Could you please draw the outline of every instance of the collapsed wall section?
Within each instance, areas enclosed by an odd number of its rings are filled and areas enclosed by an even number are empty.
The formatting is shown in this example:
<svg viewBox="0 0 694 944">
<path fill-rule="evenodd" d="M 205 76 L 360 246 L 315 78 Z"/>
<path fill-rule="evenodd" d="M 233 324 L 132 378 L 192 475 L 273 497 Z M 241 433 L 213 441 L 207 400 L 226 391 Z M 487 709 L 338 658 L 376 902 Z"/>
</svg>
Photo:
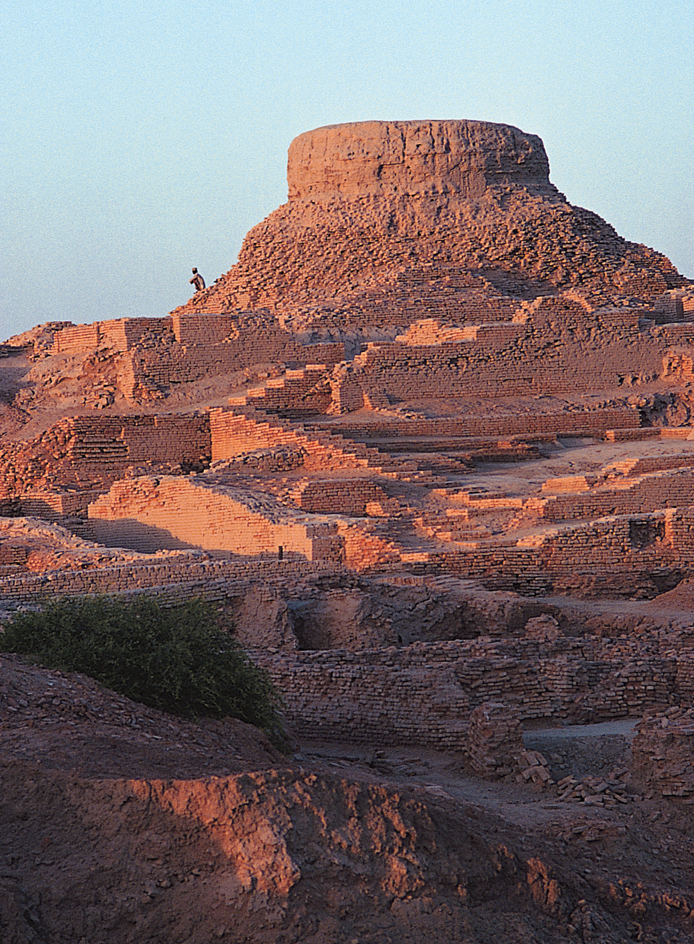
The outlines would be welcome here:
<svg viewBox="0 0 694 944">
<path fill-rule="evenodd" d="M 228 374 L 261 364 L 283 364 L 294 368 L 316 363 L 331 365 L 344 359 L 344 343 L 319 343 L 304 345 L 295 340 L 269 313 L 255 312 L 251 314 L 237 311 L 232 313 L 208 314 L 175 312 L 172 317 L 172 343 L 132 350 L 130 354 L 132 365 L 132 393 L 136 393 L 139 387 L 166 387 L 170 385 L 194 382 L 204 377 Z"/>
</svg>

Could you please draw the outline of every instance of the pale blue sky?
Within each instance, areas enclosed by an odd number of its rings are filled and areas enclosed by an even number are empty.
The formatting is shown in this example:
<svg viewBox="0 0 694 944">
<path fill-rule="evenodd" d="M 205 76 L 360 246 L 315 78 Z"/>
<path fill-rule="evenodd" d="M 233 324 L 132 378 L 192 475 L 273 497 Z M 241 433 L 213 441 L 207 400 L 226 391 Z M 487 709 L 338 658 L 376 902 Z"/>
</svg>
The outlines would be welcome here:
<svg viewBox="0 0 694 944">
<path fill-rule="evenodd" d="M 286 152 L 296 134 L 325 124 L 372 119 L 463 118 L 509 123 L 543 138 L 550 160 L 552 180 L 571 202 L 599 213 L 628 238 L 663 251 L 691 279 L 694 269 L 694 0 L 464 0 L 421 3 L 410 0 L 226 0 L 148 0 L 6 0 L 3 20 L 2 255 L 1 338 L 49 320 L 85 321 L 164 314 L 190 297 L 190 267 L 196 265 L 210 283 L 233 264 L 246 231 L 286 200 Z"/>
</svg>

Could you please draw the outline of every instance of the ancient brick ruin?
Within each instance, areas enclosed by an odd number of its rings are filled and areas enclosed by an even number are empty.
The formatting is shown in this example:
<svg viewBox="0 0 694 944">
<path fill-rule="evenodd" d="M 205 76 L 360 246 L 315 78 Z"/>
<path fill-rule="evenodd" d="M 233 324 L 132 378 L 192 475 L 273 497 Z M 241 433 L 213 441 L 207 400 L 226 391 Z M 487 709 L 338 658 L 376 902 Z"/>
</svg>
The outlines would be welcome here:
<svg viewBox="0 0 694 944">
<path fill-rule="evenodd" d="M 54 594 L 155 591 L 172 599 L 203 592 L 228 606 L 244 642 L 276 678 L 296 731 L 332 737 L 443 745 L 466 751 L 474 766 L 484 767 L 482 743 L 513 739 L 516 726 L 487 730 L 505 702 L 516 720 L 614 718 L 675 709 L 691 698 L 693 669 L 677 651 L 684 624 L 650 616 L 650 635 L 586 631 L 566 615 L 566 599 L 639 606 L 694 576 L 694 433 L 691 390 L 694 379 L 694 287 L 662 254 L 624 240 L 604 220 L 570 204 L 552 184 L 541 139 L 502 124 L 433 122 L 365 122 L 325 128 L 300 136 L 289 149 L 289 201 L 248 233 L 236 265 L 168 317 L 51 324 L 6 342 L 0 362 L 19 379 L 2 416 L 0 511 L 16 525 L 0 533 L 0 599 L 6 611 Z M 417 593 L 406 630 L 364 616 L 364 608 L 383 584 Z M 444 587 L 468 583 L 487 616 L 466 625 Z M 349 632 L 325 601 L 360 581 L 360 603 Z M 512 600 L 533 605 L 515 629 L 488 613 Z M 32 518 L 50 522 L 51 563 L 32 545 Z M 243 614 L 260 587 L 279 608 L 254 621 Z M 419 618 L 436 585 L 445 631 Z M 299 618 L 301 594 L 325 602 Z"/>
</svg>

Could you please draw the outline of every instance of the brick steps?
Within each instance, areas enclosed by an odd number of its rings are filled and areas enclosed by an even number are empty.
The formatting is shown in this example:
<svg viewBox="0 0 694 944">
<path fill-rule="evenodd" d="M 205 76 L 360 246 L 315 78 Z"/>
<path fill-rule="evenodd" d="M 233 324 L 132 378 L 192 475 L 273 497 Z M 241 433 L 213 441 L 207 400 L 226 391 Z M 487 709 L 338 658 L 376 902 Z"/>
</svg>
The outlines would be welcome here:
<svg viewBox="0 0 694 944">
<path fill-rule="evenodd" d="M 303 368 L 287 370 L 283 377 L 270 379 L 263 387 L 252 391 L 243 396 L 230 398 L 229 403 L 235 407 L 254 407 L 265 412 L 294 417 L 308 416 L 324 412 L 330 404 L 331 392 L 328 380 L 330 369 L 327 365 L 307 365 Z"/>
<path fill-rule="evenodd" d="M 304 450 L 308 457 L 307 467 L 335 469 L 344 468 L 369 468 L 378 473 L 405 473 L 417 471 L 415 465 L 394 460 L 375 449 L 347 439 L 338 434 L 308 427 L 256 410 L 252 407 L 236 407 L 227 409 L 216 409 L 211 412 L 212 444 L 213 460 L 229 459 L 250 449 L 284 445 L 294 445 Z"/>
</svg>

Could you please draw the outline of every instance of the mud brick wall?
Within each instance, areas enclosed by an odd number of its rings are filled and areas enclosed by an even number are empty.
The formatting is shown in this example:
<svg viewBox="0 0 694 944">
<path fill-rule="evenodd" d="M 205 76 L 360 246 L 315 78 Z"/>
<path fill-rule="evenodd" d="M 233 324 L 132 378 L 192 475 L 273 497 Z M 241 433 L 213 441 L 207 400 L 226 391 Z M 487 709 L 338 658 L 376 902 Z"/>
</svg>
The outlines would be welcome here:
<svg viewBox="0 0 694 944">
<path fill-rule="evenodd" d="M 638 476 L 655 471 L 694 466 L 694 446 L 691 451 L 675 455 L 649 456 L 643 456 L 613 463 L 607 467 L 608 472 L 616 473 L 631 477 Z M 688 437 L 690 430 L 676 431 L 685 433 Z"/>
<path fill-rule="evenodd" d="M 406 419 L 383 422 L 371 422 L 367 420 L 357 423 L 350 421 L 322 425 L 323 429 L 336 428 L 342 435 L 364 442 L 391 438 L 437 437 L 443 439 L 453 437 L 500 437 L 520 435 L 576 434 L 602 435 L 607 429 L 634 428 L 639 427 L 640 419 L 637 409 L 596 409 L 591 411 L 483 416 L 473 416 L 431 419 Z"/>
<path fill-rule="evenodd" d="M 331 388 L 329 380 L 329 370 L 327 365 L 307 365 L 305 369 L 287 370 L 283 377 L 269 381 L 262 390 L 248 395 L 241 399 L 243 403 L 252 405 L 264 411 L 282 413 L 283 415 L 302 416 L 325 413 L 331 403 Z"/>
<path fill-rule="evenodd" d="M 661 797 L 686 800 L 694 796 L 694 710 L 685 710 L 673 707 L 659 715 L 646 717 L 638 726 L 632 744 L 631 776 L 642 788 Z"/>
<path fill-rule="evenodd" d="M 0 544 L 0 566 L 7 569 L 3 572 L 11 573 L 17 567 L 23 567 L 28 560 L 32 548 L 28 545 L 24 545 L 17 542 L 9 542 L 5 541 Z"/>
<path fill-rule="evenodd" d="M 391 542 L 375 533 L 370 532 L 366 528 L 338 520 L 336 526 L 343 544 L 343 560 L 345 565 L 355 570 L 361 571 L 400 560 L 400 552 Z"/>
<path fill-rule="evenodd" d="M 556 526 L 509 545 L 470 541 L 470 546 L 455 551 L 431 555 L 427 558 L 429 566 L 439 564 L 447 572 L 480 580 L 487 589 L 513 591 L 525 596 L 542 595 L 551 592 L 588 592 L 593 595 L 609 585 L 613 593 L 629 595 L 643 588 L 651 589 L 652 579 L 689 571 L 694 565 L 694 509 L 672 509 L 650 514 L 609 517 L 576 525 Z"/>
<path fill-rule="evenodd" d="M 128 458 L 134 462 L 150 460 L 154 462 L 181 461 L 196 461 L 202 457 L 209 457 L 211 453 L 211 441 L 208 414 L 173 414 L 136 418 L 127 424 L 124 432 L 128 449 Z"/>
<path fill-rule="evenodd" d="M 152 553 L 160 549 L 195 548 L 227 551 L 240 556 L 262 556 L 278 558 L 281 547 L 283 556 L 334 562 L 359 570 L 400 559 L 398 553 L 389 541 L 368 529 L 337 518 L 312 519 L 270 498 L 247 494 L 235 489 L 208 485 L 181 477 L 142 477 L 116 482 L 107 494 L 101 496 L 89 506 L 89 522 L 93 539 L 108 546 L 119 546 L 145 553 Z"/>
<path fill-rule="evenodd" d="M 396 341 L 412 346 L 427 346 L 469 340 L 488 341 L 491 345 L 516 339 L 524 333 L 524 325 L 511 322 L 486 323 L 467 325 L 463 327 L 459 327 L 444 323 L 436 319 L 424 319 L 411 326 L 406 333 L 398 337 Z"/>
<path fill-rule="evenodd" d="M 62 329 L 54 334 L 53 353 L 73 353 L 91 350 L 96 350 L 99 345 L 99 335 L 98 322 L 87 325 L 80 325 Z"/>
<path fill-rule="evenodd" d="M 335 513 L 351 516 L 362 516 L 367 514 L 367 504 L 385 502 L 389 499 L 380 487 L 367 479 L 344 479 L 333 478 L 325 480 L 303 482 L 293 490 L 291 497 L 303 511 L 320 514 L 330 514 Z"/>
<path fill-rule="evenodd" d="M 486 777 L 500 776 L 517 766 L 517 760 L 523 751 L 522 724 L 516 711 L 511 710 L 507 702 L 484 702 L 471 712 L 468 742 L 468 752 L 471 765 L 474 770 Z"/>
<path fill-rule="evenodd" d="M 210 454 L 211 448 L 208 415 L 194 413 L 190 414 L 171 414 L 122 416 L 118 415 L 87 415 L 75 417 L 71 422 L 74 439 L 71 449 L 73 461 L 83 473 L 117 467 L 140 462 L 195 462 Z"/>
<path fill-rule="evenodd" d="M 259 363 L 282 362 L 292 365 L 301 366 L 311 363 L 336 363 L 344 358 L 344 344 L 325 344 L 301 345 L 294 340 L 291 335 L 280 327 L 274 318 L 255 313 L 251 316 L 235 315 L 193 315 L 173 314 L 174 334 L 181 345 L 189 349 L 188 354 L 192 365 L 197 357 L 201 365 L 208 366 L 211 362 L 225 365 L 223 372 L 240 369 Z"/>
<path fill-rule="evenodd" d="M 274 418 L 259 418 L 218 408 L 210 411 L 210 423 L 213 461 L 231 459 L 251 451 L 290 446 L 304 453 L 304 466 L 313 470 L 335 471 L 340 469 L 361 468 L 370 465 L 370 458 L 378 461 L 380 457 L 377 453 L 320 432 L 312 432 Z"/>
<path fill-rule="evenodd" d="M 656 329 L 658 336 L 663 338 L 674 344 L 679 343 L 691 343 L 694 338 L 694 324 L 690 321 L 685 321 L 681 322 L 675 322 L 662 325 Z"/>
<path fill-rule="evenodd" d="M 438 562 L 444 570 L 458 576 L 479 579 L 487 589 L 513 591 L 526 596 L 542 595 L 552 590 L 552 580 L 540 550 L 536 548 L 519 547 L 514 545 L 495 545 L 480 543 L 478 546 L 430 556 L 432 563 Z"/>
<path fill-rule="evenodd" d="M 209 560 L 199 554 L 162 552 L 153 558 L 139 559 L 108 567 L 75 571 L 56 571 L 38 574 L 22 572 L 0 575 L 0 606 L 6 609 L 38 605 L 55 597 L 100 594 L 114 594 L 128 596 L 140 593 L 154 593 L 159 600 L 174 603 L 195 597 L 204 597 L 213 600 L 223 600 L 235 597 L 250 587 L 274 585 L 294 590 L 301 579 L 322 573 L 339 574 L 341 569 L 332 563 L 291 560 Z M 25 547 L 20 564 L 25 562 L 28 552 Z"/>
<path fill-rule="evenodd" d="M 172 334 L 173 326 L 171 317 L 162 318 L 143 318 L 121 319 L 97 323 L 101 345 L 107 345 L 119 351 L 129 351 L 143 339 L 147 334 L 155 334 L 161 337 Z"/>
<path fill-rule="evenodd" d="M 45 520 L 55 520 L 67 516 L 81 516 L 87 514 L 87 508 L 90 503 L 96 500 L 101 493 L 101 490 L 90 489 L 75 491 L 36 491 L 28 493 L 21 498 L 21 512 L 23 516 L 30 516 L 39 517 Z"/>
<path fill-rule="evenodd" d="M 550 572 L 578 566 L 603 571 L 609 565 L 612 571 L 623 568 L 636 569 L 664 565 L 673 557 L 666 535 L 665 513 L 649 515 L 610 516 L 575 527 L 562 527 L 518 541 L 519 547 L 534 546 L 538 548 L 545 565 Z"/>
<path fill-rule="evenodd" d="M 4 444 L 0 451 L 0 491 L 17 498 L 34 491 L 107 487 L 129 467 L 140 464 L 163 463 L 167 465 L 186 463 L 197 464 L 211 455 L 208 414 L 147 415 L 89 414 L 63 419 L 32 440 Z"/>
<path fill-rule="evenodd" d="M 173 313 L 172 319 L 174 334 L 177 341 L 183 345 L 194 345 L 203 347 L 217 345 L 236 332 L 238 317 L 232 314 L 218 315 L 184 315 Z"/>
<path fill-rule="evenodd" d="M 643 477 L 639 480 L 625 482 L 622 487 L 599 487 L 581 494 L 545 498 L 533 503 L 532 507 L 541 518 L 551 521 L 559 521 L 572 519 L 604 517 L 610 515 L 626 515 L 643 513 L 669 507 L 684 506 L 694 500 L 694 471 L 679 469 L 673 472 L 665 471 Z"/>
<path fill-rule="evenodd" d="M 685 508 L 672 509 L 665 512 L 664 517 L 665 526 L 664 534 L 665 540 L 670 543 L 676 559 L 690 566 L 694 563 L 694 507 L 690 506 Z"/>
<path fill-rule="evenodd" d="M 526 324 L 480 326 L 478 339 L 414 347 L 400 341 L 390 344 L 373 345 L 355 359 L 353 372 L 345 377 L 346 396 L 355 397 L 350 387 L 357 383 L 368 397 L 380 392 L 396 400 L 430 396 L 499 396 L 555 393 L 611 387 L 659 375 L 663 368 L 663 355 L 669 342 L 658 327 L 639 321 L 638 313 L 617 314 L 611 317 L 609 312 L 586 312 L 581 306 L 566 299 L 542 298 L 531 304 L 525 303 Z M 510 327 L 518 336 L 509 339 Z"/>
<path fill-rule="evenodd" d="M 110 321 L 95 322 L 91 324 L 66 327 L 56 332 L 54 338 L 53 353 L 83 353 L 107 346 L 121 352 L 130 351 L 146 334 L 153 332 L 163 336 L 172 332 L 172 318 L 157 318 L 118 319 Z"/>
<path fill-rule="evenodd" d="M 653 707 L 667 708 L 677 696 L 676 659 L 634 659 L 639 647 L 627 642 L 623 654 L 596 640 L 558 640 L 552 652 L 534 642 L 500 643 L 481 640 L 417 644 L 399 649 L 352 651 L 338 650 L 306 652 L 251 651 L 252 659 L 268 670 L 284 699 L 288 720 L 299 737 L 336 739 L 379 744 L 411 744 L 453 750 L 466 750 L 471 713 L 483 703 L 504 701 L 521 720 L 547 719 L 596 720 L 629 716 Z M 604 699 L 605 692 L 613 692 L 610 702 Z"/>
<path fill-rule="evenodd" d="M 133 350 L 131 368 L 134 385 L 165 385 L 193 382 L 207 376 L 226 374 L 259 364 L 282 363 L 295 367 L 316 363 L 335 364 L 344 358 L 344 344 L 324 344 L 300 345 L 272 319 L 257 314 L 253 317 L 242 318 L 243 313 L 214 315 L 177 313 L 173 315 L 173 327 L 177 342 L 161 350 Z"/>
<path fill-rule="evenodd" d="M 299 513 L 268 498 L 244 495 L 237 490 L 203 485 L 182 477 L 143 478 L 116 482 L 108 492 L 89 507 L 89 517 L 96 541 L 111 546 L 123 546 L 142 552 L 152 552 L 164 548 L 196 547 L 208 550 L 225 550 L 243 556 L 268 555 L 278 556 L 280 546 L 287 555 L 313 560 L 320 554 L 323 559 L 331 557 L 331 552 L 342 545 L 330 525 L 309 522 Z M 314 548 L 314 537 L 320 540 Z"/>
</svg>

